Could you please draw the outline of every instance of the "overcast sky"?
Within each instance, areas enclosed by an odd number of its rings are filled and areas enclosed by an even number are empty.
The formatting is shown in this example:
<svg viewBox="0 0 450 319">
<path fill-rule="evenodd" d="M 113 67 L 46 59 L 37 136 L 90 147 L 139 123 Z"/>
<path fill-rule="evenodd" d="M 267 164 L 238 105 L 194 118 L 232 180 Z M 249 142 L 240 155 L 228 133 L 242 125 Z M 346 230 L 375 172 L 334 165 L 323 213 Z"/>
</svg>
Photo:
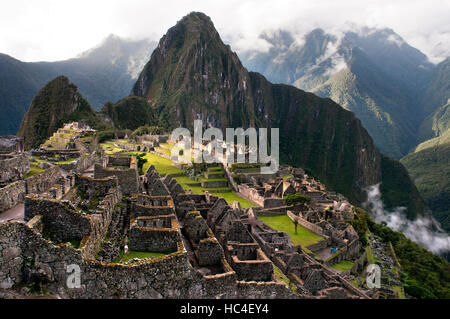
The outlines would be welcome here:
<svg viewBox="0 0 450 319">
<path fill-rule="evenodd" d="M 258 44 L 255 39 L 264 30 L 283 28 L 302 34 L 316 27 L 327 29 L 340 27 L 346 23 L 351 22 L 360 25 L 392 28 L 410 44 L 421 50 L 435 62 L 450 54 L 450 0 L 388 0 L 255 0 L 121 0 L 0 0 L 0 53 L 5 53 L 24 61 L 50 61 L 61 60 L 73 57 L 99 43 L 110 34 L 115 34 L 121 37 L 137 39 L 147 37 L 157 40 L 182 17 L 192 11 L 200 11 L 210 16 L 225 42 L 230 43 L 235 51 Z"/>
</svg>

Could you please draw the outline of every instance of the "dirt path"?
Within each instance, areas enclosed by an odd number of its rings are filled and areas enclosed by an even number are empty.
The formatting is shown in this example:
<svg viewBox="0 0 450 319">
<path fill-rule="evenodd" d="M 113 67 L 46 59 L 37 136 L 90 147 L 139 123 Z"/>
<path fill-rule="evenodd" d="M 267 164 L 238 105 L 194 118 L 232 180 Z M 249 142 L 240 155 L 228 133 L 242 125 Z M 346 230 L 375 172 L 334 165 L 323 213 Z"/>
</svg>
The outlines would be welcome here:
<svg viewBox="0 0 450 319">
<path fill-rule="evenodd" d="M 0 213 L 0 222 L 2 222 L 7 221 L 12 219 L 15 220 L 23 220 L 24 218 L 24 204 L 20 204 L 2 213 Z"/>
</svg>

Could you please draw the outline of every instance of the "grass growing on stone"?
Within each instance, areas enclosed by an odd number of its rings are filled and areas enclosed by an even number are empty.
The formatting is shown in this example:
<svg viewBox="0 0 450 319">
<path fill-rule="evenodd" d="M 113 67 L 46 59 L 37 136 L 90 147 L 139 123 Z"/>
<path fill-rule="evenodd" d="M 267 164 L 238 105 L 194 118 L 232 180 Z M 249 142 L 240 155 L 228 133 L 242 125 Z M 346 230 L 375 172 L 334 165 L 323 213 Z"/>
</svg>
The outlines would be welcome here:
<svg viewBox="0 0 450 319">
<path fill-rule="evenodd" d="M 264 223 L 273 228 L 279 231 L 283 231 L 289 234 L 294 245 L 300 245 L 304 249 L 309 246 L 317 243 L 321 240 L 324 240 L 324 237 L 320 236 L 298 224 L 297 230 L 297 234 L 295 234 L 295 228 L 294 224 L 290 218 L 286 215 L 280 215 L 278 216 L 258 216 Z"/>
<path fill-rule="evenodd" d="M 123 151 L 123 149 L 117 147 L 111 143 L 100 143 L 100 146 L 104 149 L 105 153 L 109 155 L 117 153 Z"/>
<path fill-rule="evenodd" d="M 171 155 L 171 150 L 166 148 L 158 147 L 156 147 L 155 150 L 159 150 L 163 152 L 170 157 Z"/>
<path fill-rule="evenodd" d="M 54 162 L 52 163 L 59 164 L 69 164 L 75 161 L 75 159 L 68 159 L 70 160 L 60 161 Z"/>
<path fill-rule="evenodd" d="M 27 178 L 35 175 L 40 173 L 44 171 L 45 170 L 35 165 L 30 165 L 30 171 L 23 177 Z"/>
<path fill-rule="evenodd" d="M 376 260 L 372 252 L 370 245 L 367 245 L 366 247 L 367 259 L 370 265 L 371 264 L 375 264 Z"/>
<path fill-rule="evenodd" d="M 344 272 L 350 269 L 354 266 L 354 262 L 346 260 L 344 260 L 340 262 L 331 266 L 331 268 L 338 270 L 342 272 Z"/>
<path fill-rule="evenodd" d="M 210 179 L 203 177 L 199 177 L 199 180 L 206 182 L 225 182 L 228 180 L 225 178 L 210 178 Z"/>
<path fill-rule="evenodd" d="M 128 253 L 124 255 L 120 258 L 119 262 L 124 262 L 135 258 L 142 259 L 155 258 L 164 256 L 170 254 L 171 252 L 162 253 L 160 252 L 146 252 L 132 251 L 128 251 Z"/>
<path fill-rule="evenodd" d="M 188 184 L 200 183 L 199 182 L 191 179 L 187 176 L 178 176 L 180 177 L 175 177 L 176 181 L 184 188 L 182 189 L 189 190 L 189 189 L 195 194 L 203 194 L 206 189 L 201 187 L 202 186 L 193 186 Z"/>
<path fill-rule="evenodd" d="M 394 286 L 392 287 L 395 292 L 396 292 L 399 299 L 405 299 L 405 296 L 403 291 L 402 286 Z"/>
<path fill-rule="evenodd" d="M 209 191 L 213 195 L 223 198 L 231 205 L 235 200 L 239 202 L 242 208 L 256 207 L 257 205 L 254 204 L 238 195 L 238 194 L 232 192 L 231 188 L 204 188 L 200 186 L 192 186 L 187 184 L 199 183 L 199 182 L 191 179 L 187 176 L 180 176 L 175 178 L 180 185 L 186 190 L 190 189 L 194 194 L 204 194 L 205 191 Z M 230 190 L 229 192 L 213 192 L 218 189 L 222 190 L 226 189 Z"/>
<path fill-rule="evenodd" d="M 213 194 L 213 195 L 224 198 L 227 202 L 228 204 L 232 204 L 234 201 L 238 201 L 240 204 L 242 208 L 258 207 L 257 206 L 257 205 L 245 199 L 238 194 L 233 192 L 217 193 L 210 192 Z"/>
</svg>

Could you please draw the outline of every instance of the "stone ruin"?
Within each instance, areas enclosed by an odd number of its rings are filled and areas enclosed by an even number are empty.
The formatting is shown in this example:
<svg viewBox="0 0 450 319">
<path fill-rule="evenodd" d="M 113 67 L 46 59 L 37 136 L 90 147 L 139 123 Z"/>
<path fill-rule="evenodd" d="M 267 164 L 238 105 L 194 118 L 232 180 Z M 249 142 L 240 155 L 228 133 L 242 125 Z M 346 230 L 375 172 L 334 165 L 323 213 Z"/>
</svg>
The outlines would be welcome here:
<svg viewBox="0 0 450 319">
<path fill-rule="evenodd" d="M 186 192 L 171 175 L 161 176 L 152 165 L 143 176 L 139 176 L 135 156 L 98 156 L 94 154 L 91 159 L 92 174 L 86 174 L 87 167 L 70 168 L 67 172 L 54 165 L 54 176 L 44 185 L 41 178 L 29 186 L 30 192 L 24 191 L 24 221 L 12 221 L 0 224 L 0 288 L 10 288 L 19 283 L 32 284 L 44 287 L 50 293 L 65 298 L 349 298 L 368 298 L 365 294 L 348 283 L 344 278 L 310 256 L 298 246 L 293 246 L 288 235 L 270 228 L 255 218 L 261 213 L 284 213 L 293 218 L 300 218 L 302 223 L 326 237 L 326 245 L 331 244 L 341 248 L 343 257 L 353 256 L 359 252 L 357 233 L 344 221 L 352 216 L 351 207 L 337 195 L 328 195 L 324 187 L 297 169 L 288 170 L 293 176 L 288 179 L 277 177 L 261 180 L 253 178 L 251 183 L 243 184 L 241 193 L 253 196 L 250 200 L 263 203 L 261 208 L 242 209 L 238 203 L 230 205 L 223 199 L 206 192 L 200 195 Z M 283 197 L 300 191 L 314 199 L 310 210 L 283 205 Z M 67 288 L 67 265 L 79 265 L 82 275 L 82 286 L 77 288 Z M 128 251 L 147 253 L 163 253 L 162 257 L 125 260 L 121 258 Z M 86 151 L 40 149 L 40 156 L 51 156 L 71 152 L 79 157 Z M 274 265 L 294 283 L 295 290 L 279 280 L 274 272 Z M 325 208 L 331 203 L 336 212 L 328 216 Z"/>
</svg>

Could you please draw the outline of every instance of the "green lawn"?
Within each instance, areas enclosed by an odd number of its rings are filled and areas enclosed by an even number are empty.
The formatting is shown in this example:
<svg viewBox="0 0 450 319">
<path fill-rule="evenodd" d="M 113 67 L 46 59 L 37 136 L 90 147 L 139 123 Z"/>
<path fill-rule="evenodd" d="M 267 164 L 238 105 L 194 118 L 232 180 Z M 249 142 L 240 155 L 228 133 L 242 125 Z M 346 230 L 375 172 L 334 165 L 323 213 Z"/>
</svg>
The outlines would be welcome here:
<svg viewBox="0 0 450 319">
<path fill-rule="evenodd" d="M 52 163 L 59 164 L 69 164 L 75 161 L 75 159 L 68 159 L 70 160 L 62 161 L 54 162 Z"/>
<path fill-rule="evenodd" d="M 238 201 L 240 204 L 242 208 L 258 207 L 257 206 L 257 205 L 245 199 L 236 193 L 232 192 L 220 193 L 215 193 L 211 192 L 213 195 L 224 198 L 228 203 L 228 204 L 232 204 L 234 201 Z"/>
<path fill-rule="evenodd" d="M 297 234 L 295 234 L 295 228 L 294 224 L 290 218 L 286 215 L 281 215 L 279 216 L 259 216 L 258 218 L 262 220 L 266 224 L 271 227 L 279 231 L 287 232 L 290 235 L 292 243 L 295 245 L 301 245 L 302 248 L 305 248 L 311 245 L 315 244 L 324 239 L 324 237 L 320 236 L 305 228 L 298 224 L 297 230 Z"/>
<path fill-rule="evenodd" d="M 171 157 L 171 150 L 166 148 L 158 147 L 156 147 L 155 150 L 157 149 L 163 152 L 170 157 Z"/>
<path fill-rule="evenodd" d="M 100 146 L 104 149 L 105 153 L 109 155 L 117 153 L 123 151 L 123 149 L 117 147 L 111 143 L 100 143 Z"/>
<path fill-rule="evenodd" d="M 190 189 L 194 194 L 203 194 L 207 190 L 212 194 L 216 196 L 224 198 L 230 205 L 235 201 L 239 202 L 242 208 L 256 207 L 256 205 L 243 198 L 237 194 L 232 192 L 217 193 L 213 192 L 215 188 L 204 188 L 200 186 L 191 186 L 187 184 L 194 183 L 199 183 L 199 182 L 191 179 L 187 176 L 180 176 L 175 178 L 180 185 L 186 190 Z M 223 189 L 222 187 L 218 189 Z"/>
<path fill-rule="evenodd" d="M 332 265 L 331 268 L 344 272 L 350 269 L 354 266 L 354 262 L 345 260 L 344 260 L 339 263 Z"/>
<path fill-rule="evenodd" d="M 154 165 L 158 173 L 163 175 L 168 174 L 178 174 L 183 173 L 183 170 L 176 167 L 172 165 L 172 161 L 168 159 L 162 157 L 148 152 L 127 152 L 124 154 L 135 155 L 136 155 L 144 153 L 147 154 L 143 157 L 148 160 L 147 161 L 143 166 L 143 172 L 146 172 L 148 168 L 150 165 Z"/>
<path fill-rule="evenodd" d="M 208 178 L 210 179 L 203 177 L 199 177 L 199 181 L 200 180 L 204 182 L 210 182 L 223 181 L 227 181 L 227 179 L 222 177 L 220 178 Z"/>
<path fill-rule="evenodd" d="M 194 194 L 203 194 L 205 189 L 200 186 L 192 186 L 187 184 L 196 183 L 200 183 L 197 181 L 195 181 L 191 179 L 187 176 L 178 176 L 180 177 L 175 177 L 175 178 L 180 185 L 186 190 L 190 189 Z"/>
</svg>

